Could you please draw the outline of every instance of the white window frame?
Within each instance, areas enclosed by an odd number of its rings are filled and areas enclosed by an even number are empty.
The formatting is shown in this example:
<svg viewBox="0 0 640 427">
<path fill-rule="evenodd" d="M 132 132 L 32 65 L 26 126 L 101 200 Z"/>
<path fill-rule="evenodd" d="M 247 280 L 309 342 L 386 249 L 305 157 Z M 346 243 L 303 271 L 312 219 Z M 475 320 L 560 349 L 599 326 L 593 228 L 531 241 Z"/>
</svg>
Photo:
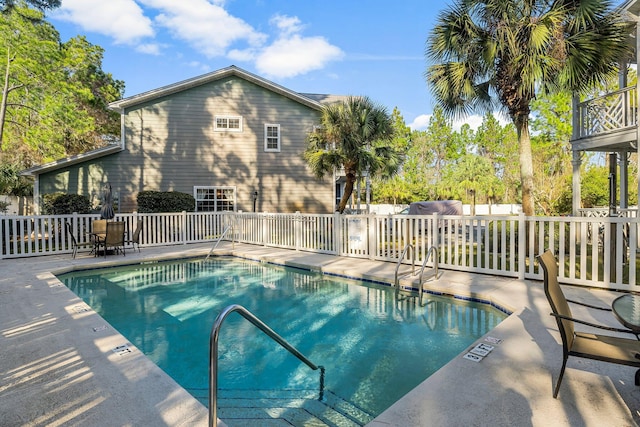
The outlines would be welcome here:
<svg viewBox="0 0 640 427">
<path fill-rule="evenodd" d="M 224 115 L 214 115 L 214 130 L 217 132 L 242 132 L 243 128 L 243 120 L 242 116 Z M 235 127 L 229 128 L 229 120 L 238 120 L 238 126 L 236 129 Z M 224 124 L 219 124 L 219 121 L 224 121 Z"/>
<path fill-rule="evenodd" d="M 195 206 L 195 212 L 214 212 L 237 211 L 237 188 L 234 186 L 194 186 L 193 194 L 196 201 Z M 227 199 L 227 203 L 232 203 L 232 210 L 217 209 L 221 199 L 218 198 L 218 191 L 232 190 L 232 195 L 231 199 Z M 213 204 L 214 210 L 203 210 L 199 209 L 200 202 L 205 202 L 209 204 Z M 202 198 L 200 194 L 205 195 L 198 190 L 209 190 L 206 195 L 212 195 L 214 198 Z"/>
<path fill-rule="evenodd" d="M 264 125 L 264 152 L 281 152 L 281 131 L 280 124 L 266 123 Z M 277 128 L 277 135 L 275 138 L 276 142 L 277 146 L 276 148 L 269 147 L 269 142 L 273 140 L 275 137 L 269 135 L 269 128 Z"/>
</svg>

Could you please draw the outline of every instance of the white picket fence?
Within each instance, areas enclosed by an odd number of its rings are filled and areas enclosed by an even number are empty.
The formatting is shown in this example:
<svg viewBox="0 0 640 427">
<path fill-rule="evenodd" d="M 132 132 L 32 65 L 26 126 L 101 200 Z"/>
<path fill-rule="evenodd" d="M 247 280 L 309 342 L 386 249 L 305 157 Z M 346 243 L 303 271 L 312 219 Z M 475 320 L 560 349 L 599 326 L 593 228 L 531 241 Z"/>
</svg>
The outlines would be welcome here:
<svg viewBox="0 0 640 427">
<path fill-rule="evenodd" d="M 140 246 L 177 245 L 202 242 L 213 242 L 229 224 L 233 225 L 228 238 L 242 243 L 367 259 L 396 262 L 407 244 L 413 245 L 417 265 L 421 264 L 431 246 L 437 247 L 439 268 L 519 278 L 542 279 L 542 274 L 534 258 L 548 248 L 554 251 L 560 263 L 560 280 L 565 283 L 594 286 L 621 287 L 638 284 L 636 257 L 638 250 L 638 217 L 527 217 L 523 215 L 438 216 L 376 215 L 233 213 L 182 212 L 159 214 L 117 214 L 115 220 L 125 221 L 128 232 L 132 232 L 138 219 L 143 219 Z M 45 255 L 71 252 L 70 239 L 65 229 L 65 222 L 70 222 L 78 240 L 86 241 L 92 222 L 98 216 L 73 214 L 45 216 L 0 216 L 1 248 L 0 259 Z"/>
</svg>

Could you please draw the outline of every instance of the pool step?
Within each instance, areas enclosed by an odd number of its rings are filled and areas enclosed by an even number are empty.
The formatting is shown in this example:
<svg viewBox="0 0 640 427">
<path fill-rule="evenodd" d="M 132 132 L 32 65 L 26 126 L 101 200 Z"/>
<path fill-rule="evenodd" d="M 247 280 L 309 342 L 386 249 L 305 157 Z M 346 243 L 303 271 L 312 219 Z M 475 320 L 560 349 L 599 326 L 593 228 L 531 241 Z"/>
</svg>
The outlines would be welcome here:
<svg viewBox="0 0 640 427">
<path fill-rule="evenodd" d="M 218 400 L 218 417 L 230 427 L 259 426 L 281 426 L 318 427 L 322 426 L 341 427 L 352 427 L 363 426 L 373 419 L 372 415 L 330 392 L 326 392 L 323 401 L 318 401 L 318 392 L 314 390 L 220 390 Z"/>
</svg>

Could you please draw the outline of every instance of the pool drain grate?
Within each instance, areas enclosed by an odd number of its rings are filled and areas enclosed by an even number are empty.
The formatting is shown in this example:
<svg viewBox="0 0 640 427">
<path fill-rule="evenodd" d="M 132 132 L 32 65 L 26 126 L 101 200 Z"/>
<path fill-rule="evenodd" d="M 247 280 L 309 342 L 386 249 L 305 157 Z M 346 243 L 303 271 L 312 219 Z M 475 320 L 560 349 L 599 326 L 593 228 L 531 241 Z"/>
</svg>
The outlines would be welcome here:
<svg viewBox="0 0 640 427">
<path fill-rule="evenodd" d="M 124 344 L 114 348 L 112 351 L 120 356 L 123 356 L 127 354 L 132 353 L 132 351 L 128 344 Z"/>
<path fill-rule="evenodd" d="M 462 357 L 475 362 L 481 362 L 495 347 L 486 343 L 479 343 L 473 348 Z M 491 337 L 487 337 L 484 341 L 490 342 L 494 344 L 500 344 L 503 340 Z"/>
<path fill-rule="evenodd" d="M 74 306 L 73 309 L 76 313 L 82 313 L 90 311 L 90 309 L 88 306 L 78 305 L 79 306 Z"/>
</svg>

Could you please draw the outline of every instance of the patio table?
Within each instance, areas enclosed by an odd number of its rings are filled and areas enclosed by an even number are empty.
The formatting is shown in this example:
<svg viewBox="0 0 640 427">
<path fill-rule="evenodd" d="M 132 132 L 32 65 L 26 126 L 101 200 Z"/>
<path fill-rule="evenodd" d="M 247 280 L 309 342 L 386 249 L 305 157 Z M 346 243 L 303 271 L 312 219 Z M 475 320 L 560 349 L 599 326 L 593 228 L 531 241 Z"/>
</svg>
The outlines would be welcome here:
<svg viewBox="0 0 640 427">
<path fill-rule="evenodd" d="M 615 299 L 612 304 L 612 309 L 614 314 L 621 324 L 633 331 L 636 334 L 640 334 L 640 295 L 630 294 L 626 294 Z"/>
</svg>

